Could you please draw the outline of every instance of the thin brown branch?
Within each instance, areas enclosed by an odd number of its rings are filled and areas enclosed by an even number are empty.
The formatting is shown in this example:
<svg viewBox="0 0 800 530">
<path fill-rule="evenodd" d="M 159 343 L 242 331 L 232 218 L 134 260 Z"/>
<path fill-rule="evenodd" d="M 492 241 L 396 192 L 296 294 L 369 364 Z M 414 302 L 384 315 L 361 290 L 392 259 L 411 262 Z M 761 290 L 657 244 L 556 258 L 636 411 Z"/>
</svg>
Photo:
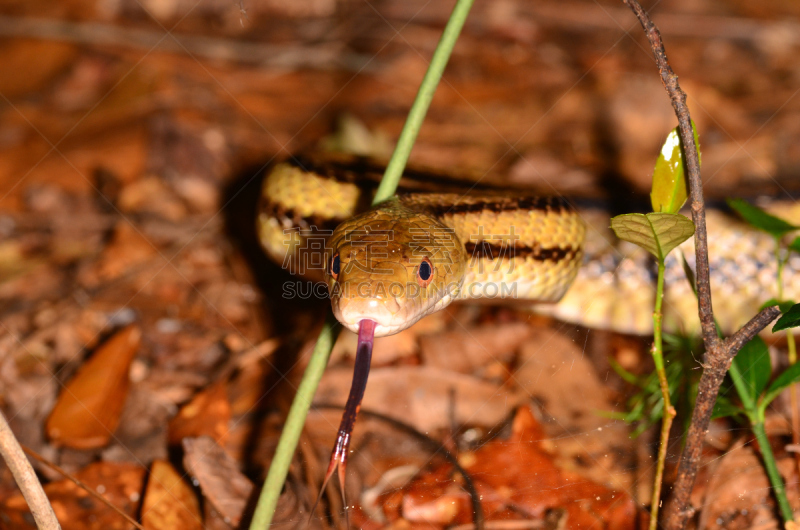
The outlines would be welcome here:
<svg viewBox="0 0 800 530">
<path fill-rule="evenodd" d="M 19 443 L 10 428 L 4 415 L 0 411 L 0 453 L 8 466 L 31 511 L 37 526 L 41 530 L 60 530 L 61 527 L 38 479 L 30 463 L 27 459 Z"/>
<path fill-rule="evenodd" d="M 682 529 L 693 512 L 689 505 L 689 501 L 696 477 L 700 460 L 703 443 L 720 387 L 734 357 L 745 343 L 751 339 L 770 322 L 776 318 L 781 311 L 776 305 L 760 312 L 735 334 L 713 350 L 707 351 L 705 367 L 699 384 L 696 402 L 686 439 L 685 447 L 680 460 L 677 477 L 673 489 L 673 496 L 665 512 L 665 527 L 670 530 Z"/>
<path fill-rule="evenodd" d="M 780 310 L 778 306 L 774 306 L 763 309 L 739 330 L 725 340 L 724 347 L 732 358 L 741 348 L 776 318 L 780 315 Z"/>
<path fill-rule="evenodd" d="M 704 342 L 708 351 L 718 342 L 711 303 L 706 222 L 698 153 L 695 147 L 690 117 L 686 101 L 686 95 L 678 85 L 678 77 L 670 67 L 659 30 L 636 0 L 623 0 L 634 12 L 643 27 L 654 54 L 663 84 L 669 95 L 679 123 L 679 131 L 685 152 L 691 198 L 692 219 L 696 227 L 695 237 L 696 255 L 696 279 L 699 302 L 699 312 Z"/>
<path fill-rule="evenodd" d="M 696 478 L 703 442 L 722 381 L 734 357 L 745 343 L 751 339 L 779 314 L 778 307 L 765 308 L 731 337 L 723 341 L 717 335 L 711 299 L 706 222 L 698 153 L 693 138 L 692 124 L 686 101 L 686 95 L 680 88 L 677 76 L 670 67 L 659 31 L 646 12 L 636 0 L 623 0 L 639 19 L 652 49 L 665 88 L 670 98 L 679 123 L 679 130 L 684 148 L 691 199 L 692 218 L 695 224 L 696 276 L 698 299 L 698 309 L 706 352 L 706 363 L 698 388 L 698 394 L 673 490 L 673 497 L 665 512 L 665 527 L 669 530 L 682 529 L 693 512 L 689 504 L 690 495 Z"/>
<path fill-rule="evenodd" d="M 671 37 L 723 40 L 753 44 L 757 46 L 768 45 L 777 33 L 786 39 L 786 47 L 800 46 L 800 25 L 791 20 L 781 19 L 757 19 L 720 15 L 703 15 L 695 13 L 668 13 L 661 11 L 657 16 L 659 30 L 664 35 Z M 522 5 L 523 13 L 532 17 L 539 24 L 545 26 L 566 27 L 573 31 L 597 32 L 599 30 L 608 30 L 618 32 L 627 22 L 630 11 L 624 7 L 618 8 L 587 2 L 565 0 L 560 2 L 530 2 Z"/>
<path fill-rule="evenodd" d="M 370 58 L 344 49 L 330 42 L 314 45 L 275 45 L 257 42 L 249 42 L 228 38 L 219 38 L 171 33 L 166 38 L 163 31 L 134 28 L 91 22 L 78 22 L 50 19 L 7 16 L 0 15 L 0 36 L 5 37 L 13 36 L 46 40 L 53 40 L 98 46 L 153 50 L 183 55 L 189 54 L 196 57 L 217 61 L 231 61 L 268 67 L 276 67 L 289 69 L 312 68 L 323 70 L 339 67 L 346 70 L 359 71 L 369 67 Z"/>
</svg>

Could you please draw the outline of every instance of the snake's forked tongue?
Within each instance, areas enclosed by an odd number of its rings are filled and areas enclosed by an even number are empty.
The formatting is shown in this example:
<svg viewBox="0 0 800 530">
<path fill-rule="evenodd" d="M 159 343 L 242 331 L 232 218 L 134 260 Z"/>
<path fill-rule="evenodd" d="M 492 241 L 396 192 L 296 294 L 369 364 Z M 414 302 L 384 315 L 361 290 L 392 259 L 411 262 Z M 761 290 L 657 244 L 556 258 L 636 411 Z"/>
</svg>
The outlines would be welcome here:
<svg viewBox="0 0 800 530">
<path fill-rule="evenodd" d="M 352 432 L 363 398 L 370 368 L 373 345 L 373 341 L 376 323 L 368 319 L 363 319 L 359 323 L 358 343 L 352 384 L 331 456 L 328 469 L 317 500 L 318 503 L 334 471 L 338 468 L 338 475 L 345 514 L 347 514 L 347 504 L 345 494 L 345 475 L 348 451 Z"/>
</svg>

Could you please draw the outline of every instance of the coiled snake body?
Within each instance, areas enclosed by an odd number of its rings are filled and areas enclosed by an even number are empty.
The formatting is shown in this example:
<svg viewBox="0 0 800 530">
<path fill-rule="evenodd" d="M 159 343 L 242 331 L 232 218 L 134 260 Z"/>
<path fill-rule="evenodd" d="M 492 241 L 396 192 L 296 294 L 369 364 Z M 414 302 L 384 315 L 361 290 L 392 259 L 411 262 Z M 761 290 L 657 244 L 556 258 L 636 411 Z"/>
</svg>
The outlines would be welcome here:
<svg viewBox="0 0 800 530">
<path fill-rule="evenodd" d="M 396 198 L 377 209 L 368 208 L 382 168 L 363 161 L 335 158 L 301 160 L 275 166 L 264 183 L 258 221 L 259 239 L 271 258 L 296 274 L 328 283 L 335 314 L 345 326 L 356 332 L 359 318 L 369 313 L 377 320 L 376 337 L 397 332 L 455 299 L 516 298 L 538 302 L 533 309 L 582 325 L 636 334 L 651 334 L 655 279 L 649 255 L 635 246 L 617 241 L 609 227 L 608 214 L 598 209 L 574 210 L 564 198 L 523 197 L 521 191 L 503 191 L 433 175 L 408 172 Z M 777 296 L 775 243 L 772 238 L 717 210 L 707 211 L 714 310 L 724 330 L 736 329 L 747 321 L 761 303 Z M 664 306 L 665 328 L 689 333 L 697 331 L 696 302 L 677 252 L 668 258 Z M 790 255 L 784 271 L 784 299 L 800 299 L 800 255 Z M 795 202 L 771 203 L 770 212 L 800 225 L 800 206 Z M 695 262 L 692 238 L 680 248 L 691 266 Z M 337 252 L 340 271 L 335 279 L 331 274 L 331 265 Z M 423 280 L 418 272 L 427 273 L 426 258 L 433 276 Z"/>
<path fill-rule="evenodd" d="M 334 160 L 321 164 L 311 160 L 297 160 L 293 163 L 276 165 L 264 182 L 258 221 L 259 239 L 270 256 L 294 273 L 327 282 L 334 314 L 345 327 L 360 333 L 353 382 L 325 479 L 326 484 L 338 466 L 342 495 L 350 435 L 364 393 L 370 363 L 373 337 L 394 334 L 457 299 L 518 298 L 551 303 L 536 305 L 564 320 L 631 333 L 650 333 L 655 283 L 646 251 L 617 242 L 608 229 L 608 215 L 589 210 L 578 213 L 562 198 L 525 197 L 516 192 L 497 193 L 472 183 L 455 190 L 453 182 L 425 174 L 411 188 L 433 188 L 437 192 L 409 193 L 402 187 L 396 197 L 369 209 L 379 170 L 364 162 L 354 165 Z M 744 323 L 763 301 L 775 297 L 777 262 L 773 239 L 715 212 L 708 212 L 709 249 L 716 316 L 728 330 Z M 696 331 L 697 303 L 674 252 L 667 267 L 664 325 L 689 332 Z M 796 299 L 800 293 L 800 256 L 790 256 L 784 270 L 784 299 Z M 773 205 L 773 213 L 797 224 L 800 219 L 800 206 L 793 204 Z M 691 240 L 681 247 L 690 265 L 695 261 Z"/>
<path fill-rule="evenodd" d="M 485 190 L 468 193 L 405 193 L 355 216 L 363 196 L 369 198 L 360 183 L 347 181 L 353 174 L 334 165 L 319 167 L 307 164 L 285 164 L 277 166 L 265 181 L 259 223 L 260 239 L 271 257 L 308 276 L 323 275 L 328 283 L 334 313 L 342 324 L 356 332 L 360 321 L 368 317 L 376 322 L 375 336 L 389 335 L 405 329 L 427 314 L 439 310 L 455 299 L 517 298 L 543 302 L 558 302 L 574 279 L 581 263 L 585 224 L 577 213 L 563 198 L 515 197 Z"/>
</svg>

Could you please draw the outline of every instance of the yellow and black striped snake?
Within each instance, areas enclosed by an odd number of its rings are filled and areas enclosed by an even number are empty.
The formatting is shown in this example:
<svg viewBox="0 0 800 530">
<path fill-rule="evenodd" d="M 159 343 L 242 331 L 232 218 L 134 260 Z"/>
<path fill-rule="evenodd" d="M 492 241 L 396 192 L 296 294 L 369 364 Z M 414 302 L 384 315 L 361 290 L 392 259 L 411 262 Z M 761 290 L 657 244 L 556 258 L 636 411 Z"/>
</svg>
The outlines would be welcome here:
<svg viewBox="0 0 800 530">
<path fill-rule="evenodd" d="M 326 484 L 337 467 L 342 486 L 351 433 L 367 381 L 373 337 L 394 334 L 457 299 L 516 298 L 540 302 L 536 307 L 567 321 L 641 335 L 651 332 L 655 281 L 646 251 L 617 241 L 609 229 L 608 215 L 593 209 L 578 211 L 564 198 L 527 196 L 519 191 L 496 191 L 477 185 L 409 171 L 396 197 L 369 208 L 382 169 L 360 159 L 298 159 L 275 166 L 264 181 L 258 220 L 259 239 L 270 257 L 295 273 L 326 282 L 335 317 L 347 328 L 359 334 L 353 383 L 327 473 Z M 717 211 L 708 211 L 707 220 L 715 315 L 725 329 L 737 328 L 755 313 L 761 303 L 777 296 L 775 240 Z M 666 328 L 695 332 L 698 306 L 681 264 L 673 253 L 667 268 L 664 307 Z M 783 299 L 800 298 L 800 255 L 789 256 L 783 274 Z M 800 206 L 796 203 L 772 204 L 770 212 L 797 224 L 800 220 Z M 690 265 L 695 261 L 691 239 L 681 247 Z"/>
<path fill-rule="evenodd" d="M 336 316 L 347 327 L 356 332 L 360 318 L 369 313 L 377 320 L 376 336 L 395 333 L 454 300 L 485 298 L 516 298 L 540 302 L 533 309 L 585 326 L 636 334 L 651 333 L 655 281 L 647 253 L 614 237 L 606 213 L 598 208 L 576 210 L 563 198 L 524 196 L 520 190 L 501 191 L 428 173 L 407 172 L 396 198 L 373 209 L 368 208 L 383 169 L 364 160 L 349 157 L 301 158 L 275 167 L 264 182 L 258 221 L 259 240 L 273 260 L 308 278 L 327 282 Z M 745 323 L 760 304 L 777 295 L 775 243 L 771 236 L 754 230 L 730 215 L 711 209 L 707 212 L 714 309 L 724 329 L 732 330 Z M 696 302 L 676 252 L 668 260 L 664 307 L 666 327 L 677 331 L 696 332 Z M 784 269 L 784 299 L 800 299 L 800 256 L 793 254 Z M 800 205 L 791 201 L 770 204 L 770 212 L 800 225 Z M 692 239 L 680 247 L 690 264 L 695 263 Z"/>
</svg>

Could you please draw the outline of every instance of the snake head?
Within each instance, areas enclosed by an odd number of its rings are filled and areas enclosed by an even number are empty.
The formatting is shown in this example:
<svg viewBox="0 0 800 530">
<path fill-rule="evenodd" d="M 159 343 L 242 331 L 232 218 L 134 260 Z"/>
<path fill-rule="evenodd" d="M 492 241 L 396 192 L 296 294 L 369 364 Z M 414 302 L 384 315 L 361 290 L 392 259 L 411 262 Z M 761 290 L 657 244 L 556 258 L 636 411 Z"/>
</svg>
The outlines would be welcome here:
<svg viewBox="0 0 800 530">
<path fill-rule="evenodd" d="M 457 296 L 463 280 L 466 264 L 465 249 L 453 231 L 434 217 L 405 207 L 395 200 L 390 200 L 362 214 L 345 221 L 335 229 L 330 239 L 327 272 L 327 279 L 333 312 L 339 321 L 350 330 L 357 332 L 360 320 L 369 319 L 376 322 L 375 337 L 391 335 L 409 327 L 424 316 L 445 307 Z"/>
</svg>

